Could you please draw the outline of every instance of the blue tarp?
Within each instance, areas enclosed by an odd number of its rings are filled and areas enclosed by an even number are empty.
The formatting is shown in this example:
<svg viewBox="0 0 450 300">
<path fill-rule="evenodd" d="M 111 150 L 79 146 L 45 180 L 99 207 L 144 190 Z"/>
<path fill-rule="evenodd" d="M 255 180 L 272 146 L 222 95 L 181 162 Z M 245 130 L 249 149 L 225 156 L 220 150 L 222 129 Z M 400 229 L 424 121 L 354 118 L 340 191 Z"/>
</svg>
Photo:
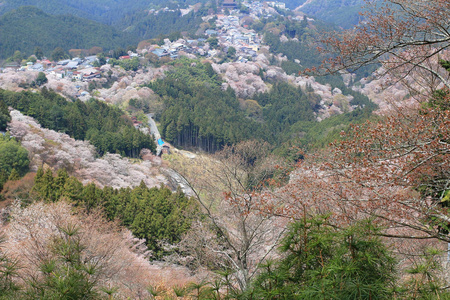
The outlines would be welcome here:
<svg viewBox="0 0 450 300">
<path fill-rule="evenodd" d="M 157 140 L 158 145 L 160 146 L 164 144 L 163 140 L 161 138 Z"/>
</svg>

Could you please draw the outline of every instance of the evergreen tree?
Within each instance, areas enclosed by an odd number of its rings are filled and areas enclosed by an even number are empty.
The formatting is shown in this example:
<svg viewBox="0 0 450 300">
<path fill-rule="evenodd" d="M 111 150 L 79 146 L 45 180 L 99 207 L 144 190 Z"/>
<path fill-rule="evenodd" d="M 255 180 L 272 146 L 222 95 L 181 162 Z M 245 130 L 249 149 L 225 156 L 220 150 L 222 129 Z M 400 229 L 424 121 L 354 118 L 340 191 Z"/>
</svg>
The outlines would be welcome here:
<svg viewBox="0 0 450 300">
<path fill-rule="evenodd" d="M 12 55 L 12 60 L 20 65 L 22 61 L 24 58 L 22 54 L 19 50 L 16 50 L 14 53 L 13 57 Z"/>
<path fill-rule="evenodd" d="M 81 194 L 83 190 L 83 186 L 81 182 L 79 181 L 74 177 L 68 177 L 64 185 L 62 196 L 73 202 L 78 203 L 81 201 Z"/>
<path fill-rule="evenodd" d="M 8 175 L 14 168 L 21 175 L 25 174 L 28 169 L 29 162 L 27 150 L 21 146 L 19 142 L 9 136 L 9 134 L 3 135 L 0 134 L 0 170 L 4 170 Z"/>
<path fill-rule="evenodd" d="M 53 61 L 58 61 L 66 58 L 68 56 L 65 53 L 63 48 L 59 47 L 58 47 L 53 50 L 51 57 Z"/>
<path fill-rule="evenodd" d="M 11 121 L 11 117 L 7 106 L 4 101 L 1 100 L 1 97 L 0 100 L 0 131 L 6 130 L 7 126 L 7 123 Z"/>
<path fill-rule="evenodd" d="M 20 179 L 20 175 L 19 174 L 15 168 L 13 168 L 9 176 L 8 180 L 11 181 L 19 180 Z"/>
<path fill-rule="evenodd" d="M 69 224 L 68 226 L 57 228 L 60 232 L 59 236 L 54 238 L 49 246 L 51 255 L 48 257 L 38 257 L 39 265 L 41 274 L 27 283 L 27 288 L 25 295 L 31 299 L 99 299 L 98 288 L 98 278 L 97 274 L 99 270 L 94 260 L 86 261 L 85 247 L 79 234 L 79 230 L 77 226 Z"/>
<path fill-rule="evenodd" d="M 51 169 L 47 169 L 44 174 L 42 180 L 42 188 L 40 191 L 41 195 L 45 201 L 50 202 L 54 202 L 58 199 L 55 198 L 54 180 L 53 173 Z"/>
<path fill-rule="evenodd" d="M 34 51 L 34 55 L 35 55 L 37 59 L 41 60 L 44 56 L 44 54 L 41 48 L 42 47 L 36 47 Z"/>
<path fill-rule="evenodd" d="M 59 169 L 57 172 L 57 176 L 54 178 L 53 183 L 54 194 L 55 200 L 59 200 L 62 195 L 63 195 L 64 191 L 65 185 L 69 177 L 65 169 Z"/>
<path fill-rule="evenodd" d="M 44 72 L 39 72 L 37 77 L 35 81 L 36 83 L 36 85 L 40 86 L 48 82 L 48 80 Z"/>
<path fill-rule="evenodd" d="M 253 299 L 392 299 L 395 285 L 395 261 L 392 255 L 376 234 L 379 230 L 368 220 L 342 230 L 336 229 L 327 224 L 327 217 L 319 216 L 314 218 L 301 220 L 291 225 L 289 231 L 283 241 L 280 249 L 284 257 L 278 261 L 273 261 L 262 266 L 262 273 L 255 281 L 251 290 L 247 291 L 244 298 Z"/>
</svg>

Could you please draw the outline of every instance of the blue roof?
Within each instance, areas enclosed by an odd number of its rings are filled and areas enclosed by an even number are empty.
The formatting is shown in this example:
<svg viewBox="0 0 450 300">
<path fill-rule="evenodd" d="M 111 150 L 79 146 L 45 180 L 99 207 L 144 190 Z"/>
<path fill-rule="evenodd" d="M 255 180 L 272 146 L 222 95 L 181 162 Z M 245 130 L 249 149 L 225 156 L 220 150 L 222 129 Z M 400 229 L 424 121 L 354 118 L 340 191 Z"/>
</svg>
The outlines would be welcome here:
<svg viewBox="0 0 450 300">
<path fill-rule="evenodd" d="M 164 144 L 163 140 L 161 138 L 157 140 L 158 145 L 160 146 Z"/>
<path fill-rule="evenodd" d="M 152 53 L 153 53 L 160 57 L 163 56 L 168 55 L 164 49 L 161 49 L 159 48 L 152 51 Z"/>
</svg>

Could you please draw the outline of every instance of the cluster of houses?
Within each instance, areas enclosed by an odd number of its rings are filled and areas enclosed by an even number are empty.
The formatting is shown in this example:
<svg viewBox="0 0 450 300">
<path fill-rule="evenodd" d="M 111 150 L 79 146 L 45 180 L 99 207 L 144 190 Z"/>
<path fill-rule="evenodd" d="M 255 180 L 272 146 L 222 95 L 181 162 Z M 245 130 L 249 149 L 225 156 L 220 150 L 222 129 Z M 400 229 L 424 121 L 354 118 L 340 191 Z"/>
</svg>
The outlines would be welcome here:
<svg viewBox="0 0 450 300">
<path fill-rule="evenodd" d="M 269 6 L 285 10 L 286 8 L 286 7 L 285 3 L 276 1 L 271 1 L 266 3 L 268 4 L 266 5 L 270 5 Z"/>
<path fill-rule="evenodd" d="M 174 42 L 166 40 L 163 46 L 148 49 L 159 58 L 168 57 L 175 59 L 179 57 L 180 52 L 195 55 L 213 57 L 219 54 L 217 50 L 204 47 L 207 40 L 206 37 L 217 37 L 219 44 L 226 50 L 232 47 L 236 49 L 236 55 L 237 61 L 244 62 L 257 56 L 257 52 L 261 43 L 261 37 L 248 27 L 245 20 L 266 17 L 275 12 L 274 8 L 278 8 L 285 9 L 285 3 L 276 1 L 267 2 L 255 1 L 244 1 L 243 4 L 249 8 L 250 13 L 246 15 L 239 14 L 237 11 L 238 5 L 236 0 L 224 0 L 223 7 L 233 11 L 232 15 L 217 15 L 216 26 L 214 29 L 206 29 L 204 38 L 181 40 Z M 35 63 L 28 62 L 26 66 L 8 66 L 20 70 L 30 70 L 55 74 L 61 78 L 66 77 L 82 81 L 88 81 L 100 77 L 100 71 L 92 66 L 97 59 L 96 55 L 83 58 L 76 58 L 52 62 L 47 59 L 42 60 Z M 139 56 L 135 52 L 128 55 L 120 57 L 120 60 L 130 59 Z"/>
<path fill-rule="evenodd" d="M 256 19 L 264 17 L 269 17 L 276 12 L 275 8 L 285 9 L 285 3 L 276 1 L 269 2 L 253 1 L 244 1 L 243 4 L 249 8 L 250 14 L 246 15 L 241 14 L 237 11 L 238 5 L 235 0 L 225 0 L 222 6 L 232 12 L 230 15 L 217 14 L 216 27 L 213 29 L 207 29 L 204 33 L 206 37 L 217 37 L 220 45 L 225 49 L 232 47 L 236 49 L 236 55 L 237 61 L 244 62 L 257 56 L 257 52 L 260 48 L 261 38 L 254 30 L 249 29 L 245 21 L 247 19 Z M 151 49 L 151 52 L 160 58 L 167 57 L 174 59 L 178 58 L 181 51 L 192 54 L 202 56 L 214 57 L 219 52 L 213 49 L 206 49 L 202 46 L 207 42 L 206 38 L 200 38 L 193 40 L 184 40 L 182 39 L 172 43 L 166 40 L 164 45 Z"/>
<path fill-rule="evenodd" d="M 168 40 L 166 40 L 164 45 L 158 48 L 152 50 L 151 52 L 156 55 L 160 58 L 168 56 L 169 57 L 173 59 L 179 58 L 178 57 L 179 51 L 183 51 L 187 53 L 193 53 L 192 48 L 189 47 L 185 44 L 178 41 L 173 43 L 172 43 Z"/>
<path fill-rule="evenodd" d="M 244 1 L 243 4 L 248 7 L 250 11 L 249 16 L 255 18 L 267 18 L 272 16 L 276 13 L 276 9 L 284 9 L 289 10 L 285 8 L 285 3 L 281 2 L 272 1 L 268 2 L 254 1 Z"/>
<path fill-rule="evenodd" d="M 239 56 L 248 58 L 249 57 L 256 57 L 258 51 L 261 43 L 261 37 L 253 31 L 241 26 L 240 25 L 240 19 L 236 16 L 230 16 L 218 15 L 218 18 L 216 22 L 216 27 L 218 28 L 218 32 L 217 36 L 221 44 L 226 47 L 233 47 L 237 50 L 236 54 Z"/>
<path fill-rule="evenodd" d="M 101 72 L 100 74 L 99 68 L 93 66 L 94 62 L 98 60 L 96 56 L 87 56 L 89 57 L 81 58 L 77 57 L 72 59 L 68 59 L 55 62 L 53 62 L 47 59 L 38 60 L 35 62 L 27 62 L 25 66 L 13 65 L 5 65 L 4 68 L 10 68 L 14 69 L 18 71 L 30 71 L 43 72 L 47 74 L 54 74 L 58 77 L 62 78 L 66 77 L 81 81 L 88 81 L 97 78 L 101 77 Z"/>
</svg>

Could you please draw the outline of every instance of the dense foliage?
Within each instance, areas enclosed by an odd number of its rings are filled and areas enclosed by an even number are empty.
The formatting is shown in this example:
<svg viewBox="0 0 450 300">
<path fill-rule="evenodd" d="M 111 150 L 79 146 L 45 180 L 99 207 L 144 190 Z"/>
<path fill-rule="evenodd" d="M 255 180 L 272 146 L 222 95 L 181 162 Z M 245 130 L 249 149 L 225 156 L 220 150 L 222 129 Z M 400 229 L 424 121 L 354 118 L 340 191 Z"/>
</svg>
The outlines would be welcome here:
<svg viewBox="0 0 450 300">
<path fill-rule="evenodd" d="M 63 15 L 68 14 L 97 21 L 104 23 L 112 23 L 122 18 L 125 14 L 137 9 L 147 8 L 148 4 L 148 1 L 135 1 L 131 2 L 123 0 L 119 1 L 109 0 L 100 0 L 96 1 L 82 0 L 77 1 L 75 6 L 72 1 L 66 0 L 6 0 L 0 8 L 0 15 L 13 9 L 16 9 L 22 6 L 33 5 L 49 14 L 56 15 Z"/>
<path fill-rule="evenodd" d="M 255 99 L 263 108 L 263 116 L 272 133 L 274 134 L 278 141 L 283 140 L 282 133 L 289 131 L 290 126 L 300 121 L 309 122 L 314 122 L 315 118 L 314 113 L 318 106 L 317 99 L 311 94 L 304 93 L 300 87 L 294 87 L 286 83 L 280 83 L 274 85 L 268 93 L 261 94 L 256 96 Z"/>
<path fill-rule="evenodd" d="M 160 118 L 162 134 L 166 140 L 181 146 L 188 146 L 200 147 L 207 151 L 216 151 L 224 145 L 234 143 L 251 138 L 266 138 L 265 130 L 261 124 L 245 117 L 244 113 L 239 108 L 239 103 L 233 91 L 229 89 L 224 92 L 221 88 L 221 83 L 210 64 L 203 64 L 198 61 L 184 60 L 178 60 L 173 71 L 168 73 L 166 77 L 151 84 L 150 87 L 164 99 L 165 108 Z"/>
<path fill-rule="evenodd" d="M 40 47 L 45 55 L 49 58 L 52 51 L 57 47 L 62 47 L 66 52 L 70 49 L 87 49 L 97 46 L 101 47 L 106 50 L 115 48 L 119 46 L 124 47 L 131 44 L 137 44 L 138 40 L 130 33 L 126 34 L 118 31 L 110 26 L 68 15 L 54 16 L 49 15 L 34 7 L 22 7 L 0 17 L 0 39 L 2 42 L 0 45 L 0 58 L 6 58 L 12 56 L 17 49 L 27 56 L 33 54 L 36 47 Z"/>
<path fill-rule="evenodd" d="M 270 129 L 273 136 L 273 141 L 277 142 L 279 153 L 283 153 L 283 156 L 294 158 L 292 155 L 287 153 L 286 149 L 295 145 L 304 149 L 319 148 L 326 146 L 335 139 L 339 139 L 341 131 L 348 129 L 349 125 L 353 123 L 359 123 L 371 117 L 371 113 L 376 106 L 366 97 L 344 86 L 344 92 L 354 96 L 355 105 L 358 106 L 354 111 L 330 117 L 320 122 L 316 120 L 315 114 L 320 107 L 320 97 L 309 87 L 304 91 L 286 83 L 274 84 L 271 90 L 267 93 L 256 95 L 255 100 L 262 106 L 263 112 L 263 118 Z"/>
<path fill-rule="evenodd" d="M 65 170 L 59 170 L 55 178 L 51 170 L 44 171 L 41 167 L 37 172 L 33 189 L 40 199 L 49 202 L 58 201 L 62 197 L 83 208 L 88 212 L 97 207 L 102 207 L 106 216 L 109 220 L 119 219 L 123 225 L 130 229 L 136 237 L 146 239 L 146 243 L 149 249 L 153 250 L 155 257 L 160 257 L 163 253 L 163 243 L 173 244 L 180 241 L 182 235 L 190 228 L 190 224 L 197 208 L 196 203 L 180 191 L 173 193 L 167 188 L 149 188 L 142 182 L 139 187 L 123 189 L 114 189 L 110 187 L 99 188 L 93 183 L 84 186 L 74 177 L 69 177 Z"/>
<path fill-rule="evenodd" d="M 4 102 L 0 100 L 0 131 L 4 131 L 6 129 L 7 125 L 7 124 L 11 119 L 8 108 Z"/>
<path fill-rule="evenodd" d="M 373 236 L 378 231 L 368 222 L 352 226 L 343 230 L 338 230 L 326 224 L 326 218 L 319 216 L 312 219 L 305 219 L 292 224 L 281 245 L 282 258 L 275 262 L 270 262 L 262 267 L 263 271 L 255 281 L 246 298 L 251 299 L 391 299 L 395 280 L 395 260 L 379 237 Z"/>
<path fill-rule="evenodd" d="M 128 15 L 123 19 L 119 25 L 120 27 L 125 29 L 126 32 L 139 37 L 140 40 L 154 38 L 161 36 L 165 36 L 170 33 L 183 31 L 194 35 L 199 26 L 203 21 L 201 17 L 203 16 L 202 12 L 195 13 L 193 11 L 183 16 L 179 10 L 162 12 L 155 14 L 149 14 L 148 11 L 138 11 L 133 14 Z"/>
<path fill-rule="evenodd" d="M 378 105 L 373 102 L 365 95 L 359 92 L 355 91 L 351 88 L 346 85 L 343 80 L 341 75 L 329 75 L 325 76 L 318 76 L 316 80 L 320 83 L 332 85 L 331 86 L 332 89 L 337 88 L 341 90 L 344 95 L 350 95 L 354 98 L 350 101 L 350 105 L 355 106 L 359 108 L 366 108 L 370 110 L 378 109 Z M 360 76 L 369 70 L 368 68 L 364 69 L 360 69 L 358 73 Z M 352 82 L 349 83 L 352 84 Z"/>
<path fill-rule="evenodd" d="M 96 21 L 107 24 L 115 24 L 127 15 L 137 11 L 141 11 L 150 7 L 159 8 L 168 7 L 172 8 L 174 4 L 164 0 L 153 0 L 149 1 L 141 0 L 136 0 L 131 2 L 126 0 L 77 0 L 75 6 L 73 1 L 67 0 L 5 0 L 0 7 L 0 15 L 1 15 L 13 9 L 16 9 L 22 6 L 33 5 L 49 14 L 56 15 L 64 15 L 68 14 Z M 205 2 L 207 1 L 182 0 L 177 3 L 183 6 L 200 2 Z"/>
<path fill-rule="evenodd" d="M 294 9 L 301 5 L 300 11 L 327 22 L 334 23 L 339 26 L 346 28 L 352 27 L 357 24 L 360 18 L 359 11 L 360 13 L 365 2 L 362 0 L 343 0 L 339 1 L 333 0 L 316 0 L 312 1 L 300 0 L 285 0 L 284 2 L 287 8 Z"/>
<path fill-rule="evenodd" d="M 281 42 L 279 36 L 274 34 L 270 32 L 266 32 L 264 36 L 264 40 L 266 44 L 270 46 L 270 51 L 274 53 L 280 53 L 285 54 L 289 61 L 293 61 L 295 59 L 300 59 L 302 68 L 313 66 L 321 62 L 321 58 L 316 51 L 313 51 L 314 47 L 313 47 L 307 42 L 298 41 L 294 40 L 290 40 L 285 42 Z M 285 69 L 285 71 L 290 73 L 288 69 Z"/>
<path fill-rule="evenodd" d="M 136 71 L 138 70 L 140 66 L 140 62 L 138 57 L 134 57 L 130 59 L 119 60 L 112 58 L 109 60 L 109 64 L 113 65 L 111 66 L 117 65 L 121 66 L 124 69 L 128 71 L 131 70 Z"/>
<path fill-rule="evenodd" d="M 28 153 L 26 149 L 21 146 L 19 142 L 9 136 L 8 134 L 4 135 L 0 134 L 0 192 L 2 189 L 4 184 L 9 178 L 14 179 L 18 179 L 10 177 L 14 177 L 23 176 L 27 172 L 29 164 Z"/>
<path fill-rule="evenodd" d="M 97 148 L 97 152 L 101 155 L 107 152 L 120 154 L 131 157 L 138 157 L 141 149 L 146 148 L 155 151 L 156 147 L 151 136 L 143 133 L 134 127 L 131 121 L 119 108 L 108 105 L 106 103 L 92 99 L 85 103 L 79 100 L 73 102 L 69 101 L 52 91 L 48 90 L 44 87 L 40 93 L 25 92 L 17 93 L 6 91 L 0 89 L 0 100 L 13 107 L 25 114 L 35 118 L 43 127 L 57 131 L 65 132 L 75 139 L 84 140 L 88 140 Z"/>
<path fill-rule="evenodd" d="M 148 85 L 163 98 L 165 106 L 160 118 L 162 135 L 168 141 L 182 147 L 199 147 L 207 151 L 217 151 L 224 145 L 231 144 L 251 138 L 261 139 L 282 148 L 286 147 L 285 143 L 295 139 L 295 144 L 305 147 L 308 143 L 315 147 L 322 147 L 339 137 L 339 133 L 348 127 L 351 122 L 359 122 L 367 119 L 376 107 L 367 97 L 346 87 L 342 79 L 330 78 L 334 80 L 333 87 L 340 87 L 343 92 L 354 97 L 350 104 L 357 108 L 353 111 L 321 122 L 317 121 L 315 115 L 320 107 L 320 98 L 311 87 L 307 87 L 304 91 L 287 83 L 275 83 L 269 92 L 255 95 L 253 100 L 246 100 L 246 109 L 243 111 L 232 89 L 222 90 L 221 82 L 209 64 L 203 64 L 197 61 L 187 60 L 177 60 L 172 71 L 168 73 L 166 78 L 157 81 Z"/>
</svg>

